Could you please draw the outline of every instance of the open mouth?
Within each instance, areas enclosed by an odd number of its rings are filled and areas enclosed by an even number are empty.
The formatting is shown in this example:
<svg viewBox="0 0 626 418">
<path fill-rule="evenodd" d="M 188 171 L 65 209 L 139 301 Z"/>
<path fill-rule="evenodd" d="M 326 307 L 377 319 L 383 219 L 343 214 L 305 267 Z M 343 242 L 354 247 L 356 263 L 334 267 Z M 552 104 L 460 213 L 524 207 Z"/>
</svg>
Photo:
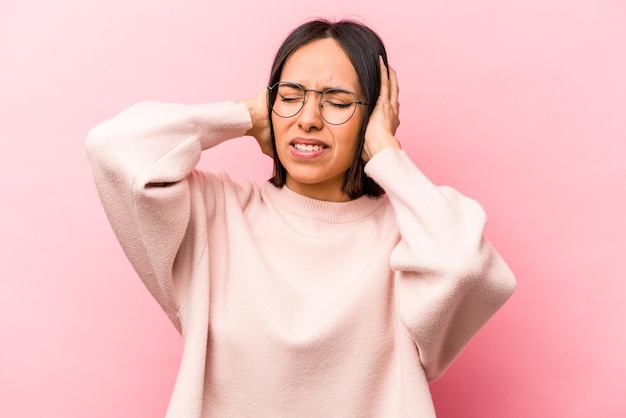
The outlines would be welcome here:
<svg viewBox="0 0 626 418">
<path fill-rule="evenodd" d="M 293 147 L 299 151 L 309 152 L 320 151 L 325 148 L 324 146 L 320 145 L 302 144 L 296 143 L 297 144 L 293 144 Z"/>
</svg>

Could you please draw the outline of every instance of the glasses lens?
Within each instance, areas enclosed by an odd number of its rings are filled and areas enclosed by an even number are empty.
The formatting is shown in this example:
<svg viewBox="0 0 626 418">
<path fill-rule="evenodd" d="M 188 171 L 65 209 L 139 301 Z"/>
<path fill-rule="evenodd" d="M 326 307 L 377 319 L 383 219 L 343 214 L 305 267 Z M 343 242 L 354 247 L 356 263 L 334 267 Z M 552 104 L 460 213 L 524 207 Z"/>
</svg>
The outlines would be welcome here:
<svg viewBox="0 0 626 418">
<path fill-rule="evenodd" d="M 355 112 L 357 99 L 353 93 L 347 91 L 334 89 L 330 89 L 325 91 L 321 98 L 320 107 L 323 118 L 330 124 L 338 125 L 347 122 L 352 117 Z"/>
<path fill-rule="evenodd" d="M 355 114 L 357 97 L 351 92 L 339 89 L 330 89 L 323 92 L 320 97 L 319 106 L 321 115 L 326 122 L 333 125 L 340 125 L 348 121 Z M 290 118 L 296 115 L 302 108 L 306 99 L 306 95 L 307 91 L 301 86 L 297 84 L 286 82 L 279 82 L 269 88 L 270 95 L 269 99 L 272 104 L 272 111 L 279 116 L 285 118 Z M 321 93 L 314 90 L 308 90 L 317 93 Z"/>
<path fill-rule="evenodd" d="M 300 86 L 290 83 L 278 83 L 272 87 L 271 92 L 272 96 L 270 98 L 273 111 L 279 116 L 286 118 L 292 117 L 298 113 L 302 107 L 305 99 L 305 92 Z"/>
</svg>

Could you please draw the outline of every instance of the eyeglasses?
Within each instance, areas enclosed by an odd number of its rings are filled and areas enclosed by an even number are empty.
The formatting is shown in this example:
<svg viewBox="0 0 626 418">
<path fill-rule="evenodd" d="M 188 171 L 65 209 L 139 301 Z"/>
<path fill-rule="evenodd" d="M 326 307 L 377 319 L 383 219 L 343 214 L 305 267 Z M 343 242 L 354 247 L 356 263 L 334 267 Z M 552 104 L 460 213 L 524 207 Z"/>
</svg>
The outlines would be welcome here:
<svg viewBox="0 0 626 418">
<path fill-rule="evenodd" d="M 311 92 L 320 93 L 319 108 L 323 120 L 332 125 L 340 125 L 346 123 L 354 115 L 357 105 L 368 105 L 366 103 L 359 101 L 355 94 L 349 91 L 333 88 L 322 91 L 307 89 L 298 84 L 289 82 L 280 82 L 268 87 L 269 101 L 271 104 L 273 112 L 277 115 L 284 118 L 289 118 L 293 117 L 300 112 L 306 102 L 306 93 Z"/>
</svg>

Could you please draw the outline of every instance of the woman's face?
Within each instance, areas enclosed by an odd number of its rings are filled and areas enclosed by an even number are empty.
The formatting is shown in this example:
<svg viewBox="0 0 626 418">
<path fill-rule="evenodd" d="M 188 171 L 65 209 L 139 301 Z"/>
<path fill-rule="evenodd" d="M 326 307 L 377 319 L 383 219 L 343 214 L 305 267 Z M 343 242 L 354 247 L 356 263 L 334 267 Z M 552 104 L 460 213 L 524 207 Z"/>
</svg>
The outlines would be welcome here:
<svg viewBox="0 0 626 418">
<path fill-rule="evenodd" d="M 304 107 L 292 118 L 284 118 L 272 113 L 272 120 L 278 157 L 286 170 L 286 186 L 293 191 L 319 200 L 336 201 L 346 201 L 350 198 L 341 191 L 345 175 L 351 165 L 357 148 L 359 132 L 365 116 L 366 106 L 356 105 L 356 112 L 346 123 L 339 125 L 330 125 L 322 117 L 319 106 L 320 94 L 315 92 L 307 92 Z M 322 91 L 332 88 L 338 88 L 355 93 L 358 100 L 364 101 L 363 93 L 359 83 L 357 73 L 342 48 L 333 39 L 328 38 L 314 41 L 299 48 L 286 60 L 281 75 L 280 81 L 298 84 L 307 89 Z M 280 95 L 276 100 L 281 100 Z"/>
</svg>

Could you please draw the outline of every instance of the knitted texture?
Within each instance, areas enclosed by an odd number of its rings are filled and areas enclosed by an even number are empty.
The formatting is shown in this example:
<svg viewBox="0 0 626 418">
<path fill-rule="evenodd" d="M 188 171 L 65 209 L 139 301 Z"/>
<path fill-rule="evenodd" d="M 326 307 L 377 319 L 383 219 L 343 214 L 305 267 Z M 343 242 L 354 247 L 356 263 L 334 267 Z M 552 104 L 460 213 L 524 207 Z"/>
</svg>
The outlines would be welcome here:
<svg viewBox="0 0 626 418">
<path fill-rule="evenodd" d="M 99 193 L 115 233 L 141 279 L 181 333 L 185 343 L 180 368 L 168 411 L 168 417 L 361 417 L 430 417 L 435 415 L 427 381 L 438 378 L 480 328 L 508 298 L 516 286 L 513 274 L 482 234 L 487 219 L 479 204 L 450 188 L 434 186 L 401 150 L 381 150 L 366 165 L 366 173 L 387 191 L 382 198 L 363 197 L 349 202 L 321 202 L 272 185 L 231 180 L 225 173 L 195 170 L 202 150 L 243 135 L 252 124 L 245 105 L 228 102 L 204 105 L 141 103 L 92 129 L 86 145 Z"/>
</svg>

